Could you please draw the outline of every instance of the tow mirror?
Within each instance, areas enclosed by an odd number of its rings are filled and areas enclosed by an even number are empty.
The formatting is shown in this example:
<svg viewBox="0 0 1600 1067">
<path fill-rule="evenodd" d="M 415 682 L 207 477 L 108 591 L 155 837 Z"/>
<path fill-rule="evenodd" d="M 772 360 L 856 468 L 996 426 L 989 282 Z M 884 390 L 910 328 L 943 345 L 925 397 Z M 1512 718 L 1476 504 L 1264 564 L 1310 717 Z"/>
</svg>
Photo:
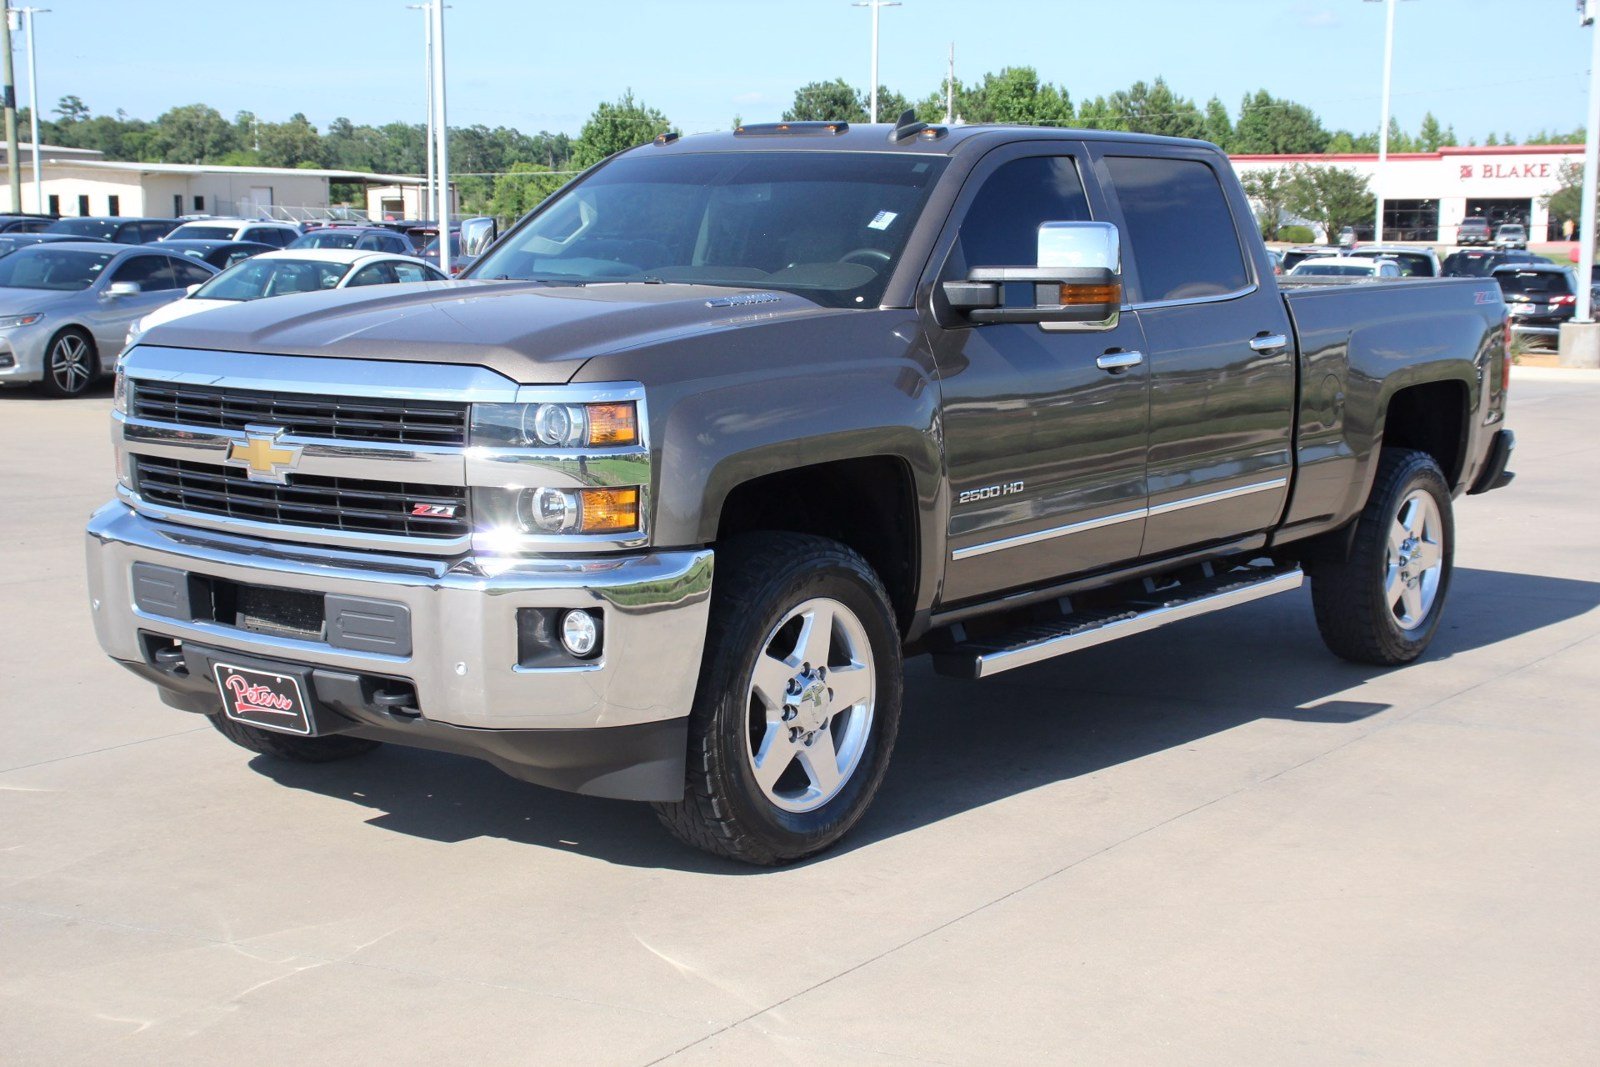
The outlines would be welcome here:
<svg viewBox="0 0 1600 1067">
<path fill-rule="evenodd" d="M 137 295 L 142 291 L 139 283 L 130 281 L 112 281 L 106 291 L 108 297 L 112 298 Z"/>
<path fill-rule="evenodd" d="M 473 217 L 462 221 L 460 225 L 460 255 L 464 257 L 480 257 L 497 236 L 497 220 L 492 217 Z"/>
<path fill-rule="evenodd" d="M 1117 325 L 1123 298 L 1120 267 L 1120 238 L 1116 227 L 1108 222 L 1043 222 L 1038 228 L 1036 265 L 1032 267 L 973 267 L 964 281 L 946 281 L 942 288 L 951 308 L 975 323 L 1035 323 L 1054 330 L 1107 330 Z M 1005 288 L 1015 282 L 1032 285 L 1032 303 L 1007 304 Z"/>
</svg>

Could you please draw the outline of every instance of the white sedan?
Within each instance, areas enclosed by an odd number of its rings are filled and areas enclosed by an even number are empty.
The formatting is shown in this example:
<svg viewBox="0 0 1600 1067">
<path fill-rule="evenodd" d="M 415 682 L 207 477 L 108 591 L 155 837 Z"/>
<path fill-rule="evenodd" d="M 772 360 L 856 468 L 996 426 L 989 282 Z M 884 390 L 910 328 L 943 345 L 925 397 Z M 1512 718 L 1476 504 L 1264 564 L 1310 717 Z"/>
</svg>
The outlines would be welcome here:
<svg viewBox="0 0 1600 1067">
<path fill-rule="evenodd" d="M 1353 256 L 1336 257 L 1315 257 L 1302 260 L 1288 272 L 1287 278 L 1292 279 L 1311 277 L 1399 278 L 1402 271 L 1393 259 L 1372 259 Z"/>
<path fill-rule="evenodd" d="M 127 342 L 131 345 L 151 327 L 238 302 L 292 294 L 369 285 L 443 281 L 450 279 L 434 266 L 411 257 L 349 249 L 296 249 L 267 252 L 238 263 L 202 284 L 190 287 L 188 295 L 161 307 L 134 323 Z"/>
</svg>

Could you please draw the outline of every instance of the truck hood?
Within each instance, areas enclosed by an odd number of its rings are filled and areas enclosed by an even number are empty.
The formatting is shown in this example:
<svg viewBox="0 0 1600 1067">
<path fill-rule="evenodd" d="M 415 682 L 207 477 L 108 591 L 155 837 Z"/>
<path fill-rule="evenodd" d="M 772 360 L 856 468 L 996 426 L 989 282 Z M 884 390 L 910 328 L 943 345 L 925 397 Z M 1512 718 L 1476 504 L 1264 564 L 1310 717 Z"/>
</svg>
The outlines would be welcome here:
<svg viewBox="0 0 1600 1067">
<path fill-rule="evenodd" d="M 566 384 L 589 357 L 762 321 L 842 313 L 789 293 L 684 284 L 606 283 L 568 287 L 528 282 L 481 282 L 465 281 L 345 289 L 256 300 L 153 326 L 140 340 L 169 347 L 257 353 L 441 363 L 484 366 L 522 384 Z"/>
</svg>

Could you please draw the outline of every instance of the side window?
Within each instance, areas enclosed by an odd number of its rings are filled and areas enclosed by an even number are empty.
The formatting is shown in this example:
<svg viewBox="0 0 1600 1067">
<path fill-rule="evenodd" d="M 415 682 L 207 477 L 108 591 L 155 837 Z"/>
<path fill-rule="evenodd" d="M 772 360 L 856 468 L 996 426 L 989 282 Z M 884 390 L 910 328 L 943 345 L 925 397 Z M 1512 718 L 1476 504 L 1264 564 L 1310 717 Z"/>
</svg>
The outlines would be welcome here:
<svg viewBox="0 0 1600 1067">
<path fill-rule="evenodd" d="M 395 272 L 388 263 L 376 263 L 363 268 L 346 284 L 350 287 L 391 283 L 396 281 Z"/>
<path fill-rule="evenodd" d="M 405 283 L 435 280 L 438 276 L 435 272 L 431 272 L 427 267 L 419 263 L 392 263 L 391 267 L 395 276 L 396 281 Z"/>
<path fill-rule="evenodd" d="M 1142 303 L 1222 295 L 1246 288 L 1248 280 L 1244 256 L 1223 189 L 1215 173 L 1203 162 L 1182 159 L 1110 156 L 1105 159 L 1123 213 L 1127 240 L 1138 268 Z"/>
<path fill-rule="evenodd" d="M 942 276 L 946 279 L 964 278 L 973 267 L 1033 266 L 1037 261 L 1037 236 L 1040 223 L 1051 221 L 1089 221 L 1091 217 L 1083 187 L 1072 157 L 1023 157 L 1003 165 L 987 178 L 968 208 Z"/>
<path fill-rule="evenodd" d="M 175 287 L 175 279 L 166 256 L 141 255 L 129 258 L 118 267 L 111 280 L 115 282 L 133 282 L 139 284 L 143 292 L 167 290 Z"/>
<path fill-rule="evenodd" d="M 209 271 L 196 264 L 176 260 L 172 261 L 177 278 L 178 286 L 182 288 L 203 283 L 213 276 Z"/>
<path fill-rule="evenodd" d="M 367 251 L 387 251 L 381 241 L 381 236 L 376 234 L 366 234 L 358 237 L 354 245 L 355 249 Z"/>
</svg>

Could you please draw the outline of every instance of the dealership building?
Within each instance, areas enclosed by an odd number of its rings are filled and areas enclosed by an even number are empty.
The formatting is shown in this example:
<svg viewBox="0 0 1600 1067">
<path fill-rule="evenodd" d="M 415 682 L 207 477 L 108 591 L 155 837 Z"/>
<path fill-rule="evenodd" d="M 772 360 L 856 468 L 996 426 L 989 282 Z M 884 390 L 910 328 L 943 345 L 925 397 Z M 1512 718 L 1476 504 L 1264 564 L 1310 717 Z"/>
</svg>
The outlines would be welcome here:
<svg viewBox="0 0 1600 1067">
<path fill-rule="evenodd" d="M 1384 239 L 1454 244 L 1457 229 L 1465 217 L 1484 217 L 1494 226 L 1507 222 L 1527 225 L 1531 242 L 1563 241 L 1566 219 L 1552 216 L 1544 201 L 1561 187 L 1562 164 L 1582 164 L 1583 144 L 1474 147 L 1445 147 L 1433 152 L 1389 153 L 1379 184 L 1377 154 L 1237 155 L 1230 158 L 1241 180 L 1254 172 L 1297 165 L 1346 168 L 1371 178 L 1370 189 L 1384 193 Z"/>
</svg>

